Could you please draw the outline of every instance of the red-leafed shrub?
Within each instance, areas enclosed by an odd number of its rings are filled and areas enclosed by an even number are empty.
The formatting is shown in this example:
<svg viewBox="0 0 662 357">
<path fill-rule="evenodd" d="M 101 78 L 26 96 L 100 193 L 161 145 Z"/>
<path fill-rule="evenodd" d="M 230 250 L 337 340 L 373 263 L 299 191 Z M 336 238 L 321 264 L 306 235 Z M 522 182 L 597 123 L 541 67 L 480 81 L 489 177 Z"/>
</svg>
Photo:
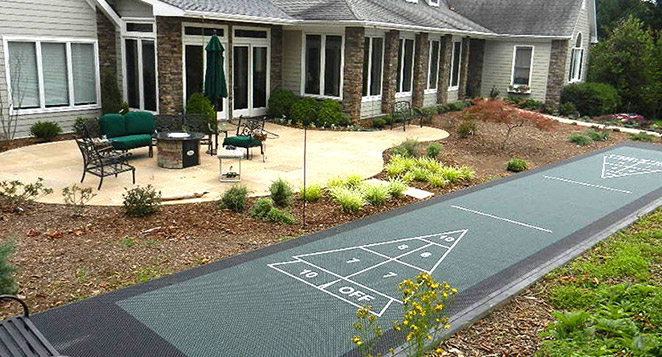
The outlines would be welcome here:
<svg viewBox="0 0 662 357">
<path fill-rule="evenodd" d="M 478 120 L 505 125 L 507 128 L 506 136 L 501 145 L 502 150 L 508 141 L 514 129 L 521 127 L 528 123 L 534 126 L 540 130 L 548 131 L 552 129 L 554 125 L 553 120 L 539 113 L 520 110 L 515 105 L 499 100 L 486 100 L 478 98 L 474 102 L 474 106 L 463 109 L 463 114 L 467 119 L 474 120 Z"/>
</svg>

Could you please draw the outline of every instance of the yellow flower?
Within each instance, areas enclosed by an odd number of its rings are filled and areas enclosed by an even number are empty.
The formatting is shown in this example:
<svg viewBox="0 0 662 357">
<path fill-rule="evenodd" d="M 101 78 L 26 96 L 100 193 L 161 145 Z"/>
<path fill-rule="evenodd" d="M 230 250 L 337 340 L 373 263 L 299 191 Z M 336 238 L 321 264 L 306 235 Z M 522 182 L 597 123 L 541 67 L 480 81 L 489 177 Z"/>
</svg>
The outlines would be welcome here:
<svg viewBox="0 0 662 357">
<path fill-rule="evenodd" d="M 451 326 L 447 324 L 445 325 L 444 326 L 445 329 L 450 329 L 451 327 Z"/>
<path fill-rule="evenodd" d="M 395 327 L 394 325 L 394 329 L 395 331 L 399 331 L 402 329 L 400 327 L 396 325 Z"/>
<path fill-rule="evenodd" d="M 455 294 L 456 292 L 457 294 L 458 290 L 454 288 L 450 291 Z"/>
<path fill-rule="evenodd" d="M 431 341 L 432 337 L 431 335 L 427 335 L 426 337 L 429 341 L 430 339 Z"/>
<path fill-rule="evenodd" d="M 413 333 L 409 333 L 406 337 L 407 342 L 408 341 L 412 339 L 411 338 L 415 335 Z"/>
<path fill-rule="evenodd" d="M 434 351 L 438 354 L 439 354 L 443 353 L 443 349 L 442 348 L 438 348 Z"/>
</svg>

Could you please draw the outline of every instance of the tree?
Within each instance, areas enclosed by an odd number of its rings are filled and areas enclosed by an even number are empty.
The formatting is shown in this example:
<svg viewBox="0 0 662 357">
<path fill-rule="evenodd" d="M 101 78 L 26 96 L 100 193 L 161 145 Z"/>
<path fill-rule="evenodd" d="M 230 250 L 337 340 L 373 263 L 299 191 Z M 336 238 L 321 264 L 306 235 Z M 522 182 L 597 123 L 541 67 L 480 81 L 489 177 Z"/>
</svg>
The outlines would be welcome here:
<svg viewBox="0 0 662 357">
<path fill-rule="evenodd" d="M 662 6 L 659 2 L 644 0 L 597 0 L 597 7 L 598 33 L 600 38 L 605 38 L 618 24 L 622 20 L 632 16 L 642 20 L 646 26 L 656 30 L 662 30 Z"/>
<path fill-rule="evenodd" d="M 10 95 L 4 99 L 0 91 L 0 126 L 2 130 L 0 134 L 0 141 L 4 141 L 10 143 L 14 140 L 16 134 L 19 115 L 18 114 L 19 108 L 21 108 L 25 94 L 22 90 L 21 85 L 21 79 L 22 57 L 16 57 L 13 62 L 11 71 L 10 82 L 8 90 Z"/>
<path fill-rule="evenodd" d="M 464 109 L 463 114 L 468 120 L 478 120 L 505 125 L 507 129 L 506 135 L 500 146 L 502 150 L 510 138 L 513 130 L 528 124 L 532 125 L 540 130 L 548 131 L 552 129 L 554 125 L 554 121 L 548 117 L 536 112 L 521 110 L 511 103 L 507 103 L 501 100 L 486 100 L 478 98 L 474 101 L 474 105 Z"/>
<path fill-rule="evenodd" d="M 591 53 L 589 73 L 589 80 L 609 84 L 616 88 L 623 101 L 621 110 L 630 112 L 634 111 L 650 118 L 655 115 L 660 88 L 657 76 L 658 72 L 654 38 L 650 31 L 646 30 L 642 21 L 630 15 L 627 19 L 620 21 L 617 27 L 609 34 L 608 38 L 595 46 Z"/>
</svg>

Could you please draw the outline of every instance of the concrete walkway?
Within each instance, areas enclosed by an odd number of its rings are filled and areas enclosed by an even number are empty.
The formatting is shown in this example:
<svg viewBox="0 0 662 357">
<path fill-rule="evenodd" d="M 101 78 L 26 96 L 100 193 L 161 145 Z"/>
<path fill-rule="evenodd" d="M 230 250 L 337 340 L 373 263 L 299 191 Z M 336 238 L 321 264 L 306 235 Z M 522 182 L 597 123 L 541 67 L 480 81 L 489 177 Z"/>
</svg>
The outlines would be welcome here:
<svg viewBox="0 0 662 357">
<path fill-rule="evenodd" d="M 308 131 L 308 182 L 324 184 L 329 178 L 339 175 L 358 174 L 366 178 L 379 173 L 383 167 L 382 152 L 408 138 L 424 141 L 439 140 L 447 137 L 448 133 L 442 130 L 428 127 L 421 128 L 411 125 L 405 133 L 400 129 L 371 132 L 356 132 Z M 97 192 L 98 178 L 88 174 L 83 184 L 79 183 L 82 172 L 82 157 L 74 141 L 63 141 L 25 147 L 0 153 L 0 180 L 18 179 L 25 183 L 34 181 L 40 177 L 44 179 L 45 185 L 54 189 L 54 194 L 37 199 L 42 202 L 63 203 L 61 189 L 75 183 L 83 187 L 93 187 L 96 195 L 89 204 L 97 205 L 121 205 L 123 189 L 131 187 L 131 173 L 123 173 L 118 177 L 105 177 L 102 189 Z M 298 188 L 303 179 L 303 130 L 268 123 L 266 130 L 279 134 L 279 139 L 268 139 L 266 143 L 266 162 L 262 161 L 258 148 L 253 150 L 254 156 L 253 160 L 243 160 L 242 167 L 243 184 L 247 185 L 253 195 L 265 195 L 272 180 L 283 178 Z M 141 185 L 151 184 L 165 196 L 197 192 L 209 192 L 200 199 L 173 202 L 207 201 L 216 199 L 233 184 L 218 182 L 219 165 L 217 157 L 201 154 L 201 165 L 181 170 L 162 169 L 157 166 L 156 157 L 150 159 L 146 148 L 132 151 L 133 156 L 130 162 L 136 167 L 136 184 Z"/>
</svg>

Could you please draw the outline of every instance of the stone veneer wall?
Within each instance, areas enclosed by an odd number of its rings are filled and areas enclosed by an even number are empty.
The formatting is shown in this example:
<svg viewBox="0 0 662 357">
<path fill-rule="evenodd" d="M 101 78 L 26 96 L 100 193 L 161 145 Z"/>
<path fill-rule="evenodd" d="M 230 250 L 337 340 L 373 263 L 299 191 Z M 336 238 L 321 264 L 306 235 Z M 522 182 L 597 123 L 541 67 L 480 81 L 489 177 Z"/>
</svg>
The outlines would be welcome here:
<svg viewBox="0 0 662 357">
<path fill-rule="evenodd" d="M 463 38 L 462 41 L 461 65 L 459 86 L 458 91 L 458 100 L 463 100 L 466 98 L 468 77 L 468 73 L 470 53 L 470 38 Z"/>
<path fill-rule="evenodd" d="M 450 76 L 452 51 L 452 35 L 442 36 L 440 45 L 441 51 L 439 63 L 439 79 L 437 97 L 437 104 L 443 104 L 448 102 L 448 88 L 450 80 Z"/>
<path fill-rule="evenodd" d="M 100 71 L 102 75 L 109 75 L 117 81 L 117 35 L 115 26 L 106 16 L 101 10 L 97 9 L 96 15 L 99 59 Z"/>
<path fill-rule="evenodd" d="M 415 47 L 413 83 L 412 104 L 411 104 L 413 108 L 422 108 L 424 103 L 424 93 L 426 88 L 429 57 L 429 33 L 420 33 L 416 35 Z"/>
<path fill-rule="evenodd" d="M 484 67 L 485 40 L 471 39 L 470 42 L 470 51 L 468 71 L 467 87 L 466 92 L 468 97 L 471 98 L 479 97 L 483 94 L 481 92 L 483 65 Z"/>
<path fill-rule="evenodd" d="M 270 88 L 272 91 L 275 89 L 281 88 L 282 84 L 283 49 L 283 31 L 282 26 L 273 26 L 271 29 L 271 60 L 270 64 L 271 68 L 270 73 Z"/>
<path fill-rule="evenodd" d="M 347 27 L 345 30 L 345 45 L 344 62 L 343 85 L 343 102 L 344 111 L 350 115 L 352 122 L 356 122 L 360 120 L 362 99 L 363 81 L 363 72 L 365 28 L 361 27 Z"/>
<path fill-rule="evenodd" d="M 175 114 L 183 112 L 184 107 L 183 98 L 183 79 L 182 58 L 183 51 L 182 42 L 182 18 L 177 18 L 156 16 L 157 32 L 157 58 L 159 97 L 159 112 L 163 114 Z"/>
<path fill-rule="evenodd" d="M 551 47 L 551 54 L 550 58 L 547 83 L 545 104 L 551 107 L 557 107 L 560 103 L 560 97 L 561 91 L 565 83 L 566 69 L 566 63 L 569 45 L 568 40 L 553 40 Z"/>
<path fill-rule="evenodd" d="M 383 113 L 391 113 L 395 102 L 395 97 L 397 89 L 397 70 L 399 38 L 399 31 L 393 30 L 386 33 L 385 44 L 384 69 L 383 79 L 382 110 Z"/>
</svg>

